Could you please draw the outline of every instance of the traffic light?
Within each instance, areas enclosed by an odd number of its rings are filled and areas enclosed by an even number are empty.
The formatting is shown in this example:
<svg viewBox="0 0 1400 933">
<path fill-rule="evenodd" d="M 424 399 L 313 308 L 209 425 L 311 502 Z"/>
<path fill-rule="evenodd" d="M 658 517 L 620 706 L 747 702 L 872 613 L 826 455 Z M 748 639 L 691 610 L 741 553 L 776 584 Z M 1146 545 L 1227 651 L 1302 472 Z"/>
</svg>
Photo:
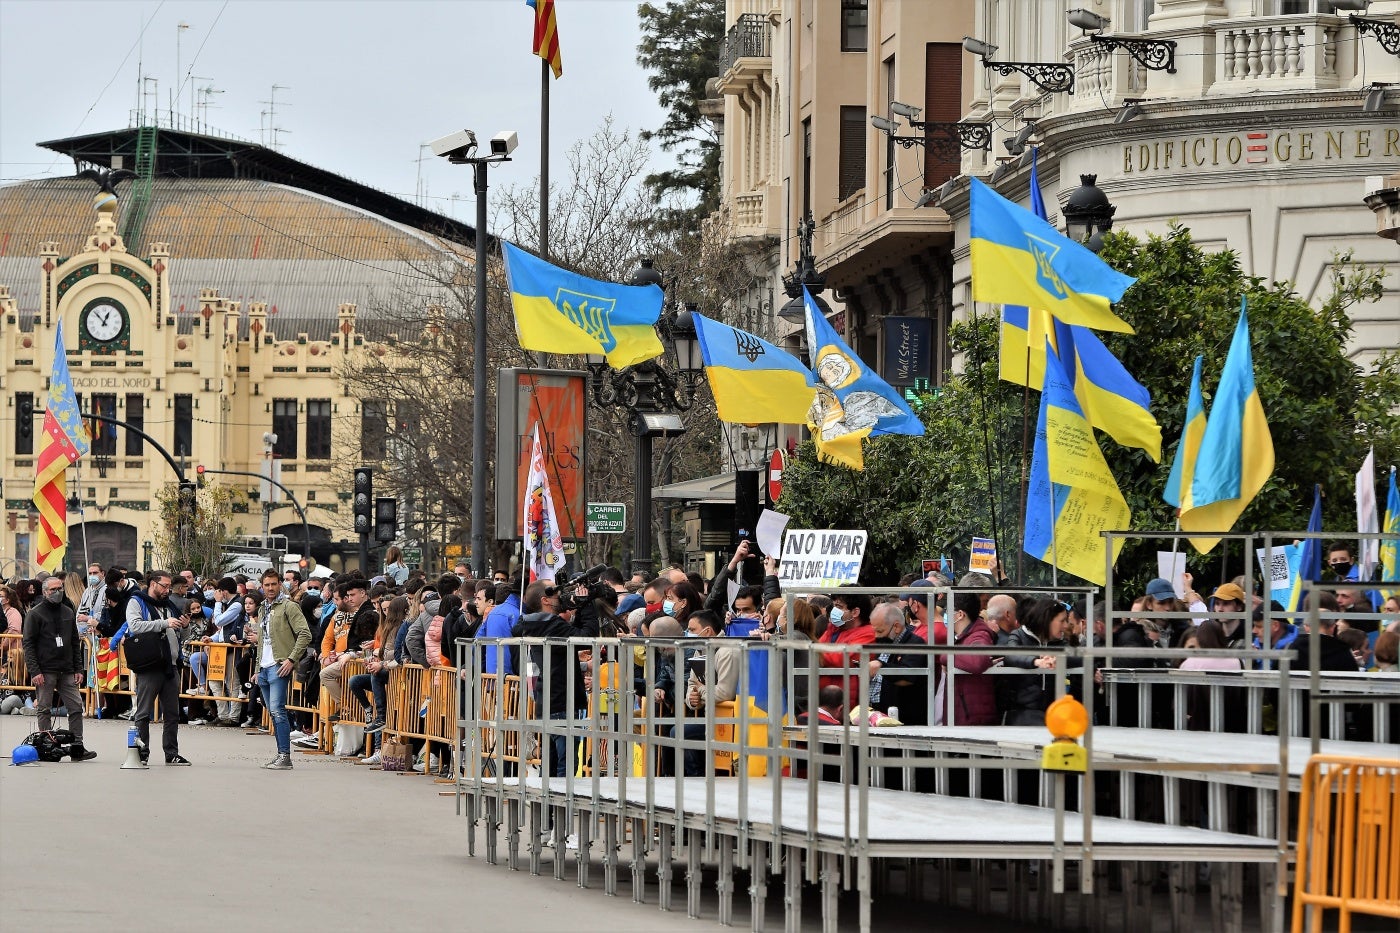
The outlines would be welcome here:
<svg viewBox="0 0 1400 933">
<path fill-rule="evenodd" d="M 353 488 L 354 496 L 353 505 L 354 529 L 358 534 L 367 535 L 374 530 L 372 469 L 368 467 L 361 467 L 354 470 Z"/>
<path fill-rule="evenodd" d="M 181 513 L 193 517 L 197 502 L 197 483 L 186 480 L 179 483 L 178 500 Z"/>
<path fill-rule="evenodd" d="M 201 464 L 196 466 L 197 478 L 197 485 L 200 490 L 206 487 L 205 466 Z"/>
<path fill-rule="evenodd" d="M 32 393 L 22 393 L 17 395 L 18 401 L 18 411 L 17 416 L 18 436 L 22 439 L 32 438 L 34 404 Z"/>
<path fill-rule="evenodd" d="M 380 497 L 375 500 L 375 521 L 374 536 L 377 543 L 392 543 L 397 537 L 397 500 L 392 497 Z"/>
</svg>

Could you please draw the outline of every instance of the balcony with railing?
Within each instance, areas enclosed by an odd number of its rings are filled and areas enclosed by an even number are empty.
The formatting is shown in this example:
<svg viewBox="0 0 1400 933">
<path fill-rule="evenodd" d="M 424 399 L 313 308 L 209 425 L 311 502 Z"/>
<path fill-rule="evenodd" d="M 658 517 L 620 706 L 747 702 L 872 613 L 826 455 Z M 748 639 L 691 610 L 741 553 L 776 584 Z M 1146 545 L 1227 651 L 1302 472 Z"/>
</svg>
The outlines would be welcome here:
<svg viewBox="0 0 1400 933">
<path fill-rule="evenodd" d="M 772 38 L 773 28 L 768 18 L 760 14 L 747 13 L 741 15 L 728 32 L 721 51 L 719 67 L 719 89 L 721 93 L 734 94 L 761 76 L 772 72 Z"/>
</svg>

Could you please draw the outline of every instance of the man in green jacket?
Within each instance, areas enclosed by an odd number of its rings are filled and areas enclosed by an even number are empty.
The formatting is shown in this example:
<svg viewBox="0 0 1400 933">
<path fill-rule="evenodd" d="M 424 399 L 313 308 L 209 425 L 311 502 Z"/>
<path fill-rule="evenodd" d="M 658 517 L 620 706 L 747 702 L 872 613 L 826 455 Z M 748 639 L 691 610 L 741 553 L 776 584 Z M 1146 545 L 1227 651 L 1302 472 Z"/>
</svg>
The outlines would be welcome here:
<svg viewBox="0 0 1400 933">
<path fill-rule="evenodd" d="M 283 582 L 277 571 L 269 569 L 262 576 L 261 583 L 264 599 L 257 620 L 257 637 L 260 643 L 258 685 L 272 721 L 277 747 L 277 756 L 263 766 L 270 770 L 291 770 L 293 766 L 291 758 L 290 720 L 285 706 L 291 679 L 297 663 L 310 645 L 312 637 L 308 623 L 299 606 L 283 592 Z"/>
</svg>

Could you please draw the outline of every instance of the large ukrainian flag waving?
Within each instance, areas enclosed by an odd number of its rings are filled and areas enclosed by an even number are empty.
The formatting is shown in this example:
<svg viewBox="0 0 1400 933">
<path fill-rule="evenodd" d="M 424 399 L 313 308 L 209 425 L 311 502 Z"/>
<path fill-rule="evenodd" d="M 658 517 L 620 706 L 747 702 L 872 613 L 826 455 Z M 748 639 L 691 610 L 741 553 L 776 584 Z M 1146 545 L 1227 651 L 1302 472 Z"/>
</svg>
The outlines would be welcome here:
<svg viewBox="0 0 1400 933">
<path fill-rule="evenodd" d="M 606 355 L 609 366 L 620 369 L 660 356 L 664 350 L 655 329 L 665 297 L 657 285 L 631 286 L 598 281 L 554 266 L 503 240 L 502 249 L 516 323 L 517 337 L 522 348 L 548 353 Z"/>
</svg>

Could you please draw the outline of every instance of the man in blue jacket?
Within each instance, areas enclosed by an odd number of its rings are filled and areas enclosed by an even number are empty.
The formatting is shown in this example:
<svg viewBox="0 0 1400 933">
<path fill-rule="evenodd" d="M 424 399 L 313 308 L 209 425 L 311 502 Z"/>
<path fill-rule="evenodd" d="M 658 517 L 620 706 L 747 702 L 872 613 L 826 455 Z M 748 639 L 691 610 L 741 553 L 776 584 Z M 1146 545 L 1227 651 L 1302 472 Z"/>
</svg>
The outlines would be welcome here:
<svg viewBox="0 0 1400 933">
<path fill-rule="evenodd" d="M 496 586 L 495 603 L 477 632 L 477 638 L 510 638 L 521 613 L 518 580 Z M 510 675 L 514 673 L 510 651 L 498 645 L 494 650 L 486 650 L 483 665 L 483 673 Z"/>
</svg>

